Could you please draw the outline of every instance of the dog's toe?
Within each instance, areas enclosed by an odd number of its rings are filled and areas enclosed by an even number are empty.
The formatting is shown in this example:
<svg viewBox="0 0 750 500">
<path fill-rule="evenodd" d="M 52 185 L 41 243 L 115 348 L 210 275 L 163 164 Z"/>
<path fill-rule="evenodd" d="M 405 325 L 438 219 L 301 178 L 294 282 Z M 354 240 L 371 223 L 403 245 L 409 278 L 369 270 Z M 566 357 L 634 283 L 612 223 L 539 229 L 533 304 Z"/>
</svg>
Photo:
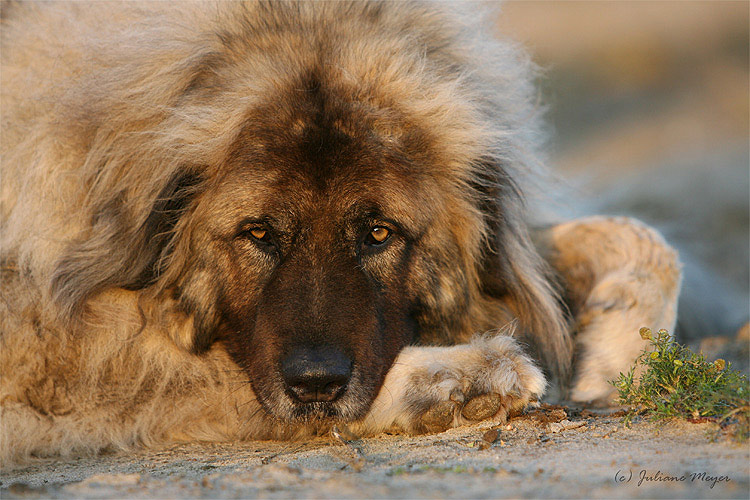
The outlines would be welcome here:
<svg viewBox="0 0 750 500">
<path fill-rule="evenodd" d="M 436 402 L 425 411 L 419 418 L 420 428 L 425 432 L 439 432 L 455 426 L 457 422 L 486 420 L 498 415 L 502 418 L 505 414 L 504 410 L 508 405 L 509 401 L 498 394 L 494 393 L 482 394 L 471 399 L 463 405 L 465 398 L 462 392 L 452 391 L 449 399 Z"/>
<path fill-rule="evenodd" d="M 478 396 L 468 401 L 461 411 L 461 415 L 468 420 L 476 421 L 488 419 L 496 415 L 501 408 L 503 401 L 503 397 L 498 394 L 491 393 Z"/>
<path fill-rule="evenodd" d="M 457 407 L 455 403 L 451 401 L 442 401 L 428 409 L 422 416 L 420 420 L 421 426 L 425 432 L 438 432 L 443 431 L 453 426 L 454 417 Z"/>
</svg>

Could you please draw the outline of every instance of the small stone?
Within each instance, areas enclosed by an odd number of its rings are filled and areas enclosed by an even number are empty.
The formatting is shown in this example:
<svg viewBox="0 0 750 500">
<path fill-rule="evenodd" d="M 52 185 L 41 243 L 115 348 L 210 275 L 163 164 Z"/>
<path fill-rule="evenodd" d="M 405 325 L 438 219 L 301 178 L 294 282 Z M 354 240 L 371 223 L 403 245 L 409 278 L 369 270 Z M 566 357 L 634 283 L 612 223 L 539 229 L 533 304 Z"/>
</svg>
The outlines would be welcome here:
<svg viewBox="0 0 750 500">
<path fill-rule="evenodd" d="M 499 431 L 496 429 L 490 429 L 482 436 L 482 440 L 488 443 L 494 443 L 497 439 L 499 435 Z"/>
<path fill-rule="evenodd" d="M 558 433 L 564 430 L 569 430 L 578 428 L 586 425 L 586 421 L 581 421 L 573 422 L 566 419 L 559 422 L 553 422 L 548 424 L 548 428 L 550 432 L 554 433 Z"/>
<path fill-rule="evenodd" d="M 563 424 L 566 430 L 577 429 L 581 428 L 586 427 L 587 423 L 584 421 L 578 421 L 574 422 L 568 422 L 567 424 Z"/>
<path fill-rule="evenodd" d="M 548 424 L 548 431 L 552 433 L 557 433 L 561 432 L 564 428 L 562 424 L 557 422 L 552 422 Z"/>
</svg>

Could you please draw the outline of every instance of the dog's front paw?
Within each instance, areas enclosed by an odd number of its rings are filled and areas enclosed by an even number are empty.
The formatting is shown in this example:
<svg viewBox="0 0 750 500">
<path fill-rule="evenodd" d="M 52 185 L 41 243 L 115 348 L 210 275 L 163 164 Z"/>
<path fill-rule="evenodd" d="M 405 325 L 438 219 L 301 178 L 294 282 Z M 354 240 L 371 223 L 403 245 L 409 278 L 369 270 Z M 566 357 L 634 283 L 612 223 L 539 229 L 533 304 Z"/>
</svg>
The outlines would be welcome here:
<svg viewBox="0 0 750 500">
<path fill-rule="evenodd" d="M 503 421 L 511 414 L 519 411 L 543 394 L 546 383 L 542 372 L 523 352 L 515 340 L 506 336 L 478 337 L 468 344 L 446 347 L 411 347 L 402 351 L 387 376 L 382 389 L 367 418 L 369 426 L 384 428 L 394 424 L 409 432 L 436 432 L 460 425 L 487 419 Z"/>
</svg>

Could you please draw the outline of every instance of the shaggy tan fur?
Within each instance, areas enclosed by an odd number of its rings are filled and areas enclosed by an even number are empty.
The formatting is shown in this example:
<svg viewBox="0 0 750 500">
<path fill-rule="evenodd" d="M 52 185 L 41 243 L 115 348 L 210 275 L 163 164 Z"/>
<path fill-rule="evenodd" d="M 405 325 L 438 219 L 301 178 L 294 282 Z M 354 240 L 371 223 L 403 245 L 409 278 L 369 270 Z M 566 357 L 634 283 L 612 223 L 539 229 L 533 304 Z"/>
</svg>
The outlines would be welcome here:
<svg viewBox="0 0 750 500">
<path fill-rule="evenodd" d="M 391 359 L 382 359 L 382 386 L 356 369 L 351 382 L 362 390 L 337 402 L 334 410 L 359 433 L 373 433 L 395 425 L 407 431 L 435 430 L 485 418 L 502 418 L 541 396 L 546 384 L 543 373 L 510 335 L 471 337 L 507 325 L 565 385 L 573 358 L 573 332 L 577 353 L 571 396 L 579 401 L 605 400 L 611 393 L 605 381 L 624 369 L 642 345 L 636 330 L 643 325 L 672 328 L 680 279 L 678 258 L 657 233 L 633 220 L 593 218 L 535 231 L 538 252 L 531 243 L 519 193 L 540 170 L 538 116 L 531 64 L 513 44 L 495 41 L 472 17 L 439 4 L 346 2 L 54 3 L 48 4 L 3 4 L 2 61 L 2 177 L 0 204 L 0 250 L 3 299 L 0 303 L 0 460 L 4 465 L 31 456 L 67 455 L 184 440 L 288 439 L 325 431 L 332 422 L 291 418 L 294 406 L 274 379 L 262 384 L 252 376 L 253 359 L 245 365 L 237 329 L 228 327 L 224 307 L 249 309 L 264 299 L 264 282 L 247 283 L 269 272 L 269 258 L 236 259 L 237 239 L 228 237 L 243 214 L 297 193 L 309 213 L 330 208 L 307 190 L 309 182 L 274 188 L 295 179 L 274 163 L 248 171 L 246 159 L 276 155 L 305 138 L 309 124 L 291 103 L 322 88 L 347 110 L 329 125 L 337 134 L 363 141 L 394 163 L 406 157 L 417 170 L 407 175 L 388 167 L 369 178 L 364 170 L 337 183 L 337 206 L 353 206 L 369 188 L 404 226 L 404 237 L 356 269 L 385 284 L 397 283 L 395 251 L 406 252 L 407 234 L 416 242 L 406 282 L 393 286 L 396 305 L 412 300 L 420 306 L 413 316 L 420 342 L 439 346 L 410 346 L 390 336 L 385 343 Z M 299 263 L 306 280 L 296 288 L 339 292 L 344 305 L 350 293 L 324 283 L 330 240 L 320 231 L 312 255 Z M 300 75 L 313 68 L 317 84 L 304 88 Z M 575 318 L 566 318 L 557 289 L 561 288 Z M 260 256 L 256 247 L 242 246 L 247 255 Z"/>
</svg>

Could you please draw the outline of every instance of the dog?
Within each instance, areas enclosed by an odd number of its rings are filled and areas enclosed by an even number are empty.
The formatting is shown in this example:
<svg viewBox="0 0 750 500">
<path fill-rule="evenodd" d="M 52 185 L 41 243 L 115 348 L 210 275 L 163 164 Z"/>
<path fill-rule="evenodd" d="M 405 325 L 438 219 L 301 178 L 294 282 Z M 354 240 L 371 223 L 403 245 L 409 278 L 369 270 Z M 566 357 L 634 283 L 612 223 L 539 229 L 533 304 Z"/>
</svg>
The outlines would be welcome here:
<svg viewBox="0 0 750 500">
<path fill-rule="evenodd" d="M 540 109 L 536 104 L 533 64 L 515 44 L 494 39 L 489 28 L 459 6 L 414 2 L 252 2 L 2 4 L 2 143 L 0 355 L 1 460 L 10 465 L 30 457 L 63 456 L 191 440 L 294 439 L 324 432 L 337 422 L 364 436 L 392 428 L 407 432 L 433 432 L 484 419 L 502 420 L 540 399 L 551 376 L 566 397 L 579 402 L 607 402 L 613 393 L 608 381 L 627 369 L 644 345 L 638 327 L 672 328 L 682 273 L 677 254 L 656 231 L 630 218 L 596 217 L 532 225 L 524 193 L 543 170 Z"/>
</svg>

